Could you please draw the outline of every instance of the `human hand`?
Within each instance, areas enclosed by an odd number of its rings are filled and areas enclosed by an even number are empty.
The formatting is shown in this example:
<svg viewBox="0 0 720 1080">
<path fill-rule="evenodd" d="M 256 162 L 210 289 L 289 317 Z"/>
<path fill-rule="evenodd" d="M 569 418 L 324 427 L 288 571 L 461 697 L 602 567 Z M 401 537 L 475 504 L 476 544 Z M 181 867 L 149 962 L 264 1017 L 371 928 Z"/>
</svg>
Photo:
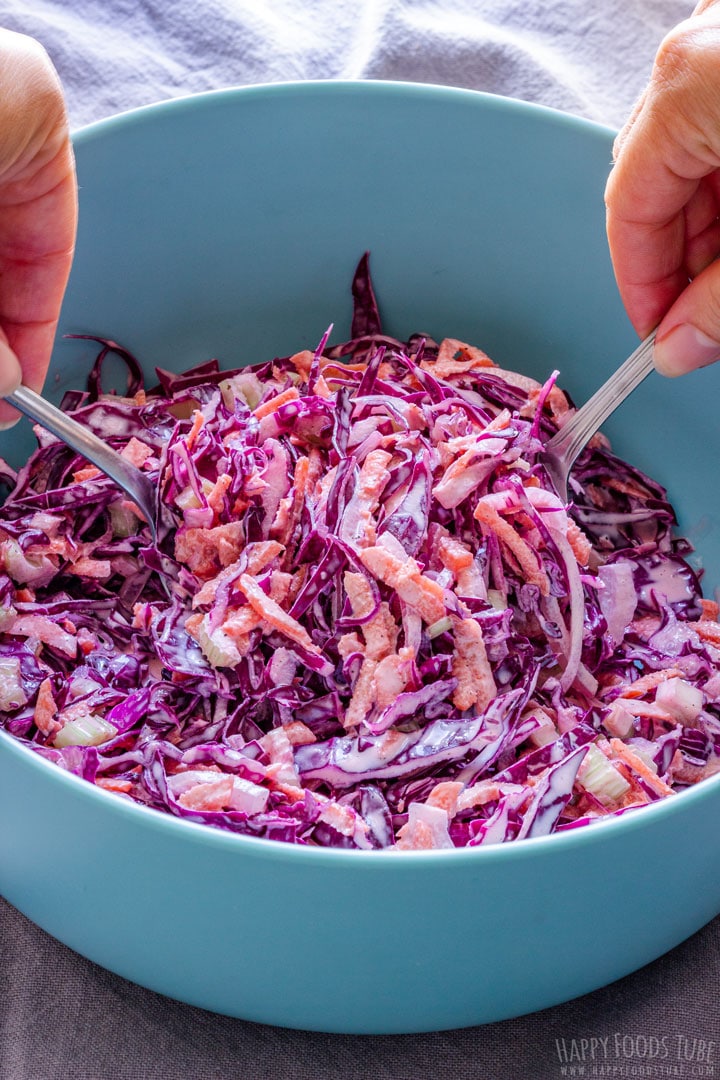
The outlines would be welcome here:
<svg viewBox="0 0 720 1080">
<path fill-rule="evenodd" d="M 678 375 L 720 359 L 720 261 L 715 261 L 720 253 L 720 7 L 719 0 L 702 0 L 691 17 L 674 28 L 660 46 L 648 86 L 615 143 L 615 163 L 606 188 L 608 242 L 620 293 L 631 321 L 642 338 L 657 326 L 654 356 L 657 369 L 665 375 Z"/>
<path fill-rule="evenodd" d="M 22 381 L 40 391 L 47 370 L 60 309 L 73 255 L 77 215 L 76 178 L 63 94 L 59 79 L 43 47 L 32 38 L 0 29 L 0 396 L 11 391 Z M 17 419 L 16 411 L 0 401 L 0 427 L 6 427 Z"/>
</svg>

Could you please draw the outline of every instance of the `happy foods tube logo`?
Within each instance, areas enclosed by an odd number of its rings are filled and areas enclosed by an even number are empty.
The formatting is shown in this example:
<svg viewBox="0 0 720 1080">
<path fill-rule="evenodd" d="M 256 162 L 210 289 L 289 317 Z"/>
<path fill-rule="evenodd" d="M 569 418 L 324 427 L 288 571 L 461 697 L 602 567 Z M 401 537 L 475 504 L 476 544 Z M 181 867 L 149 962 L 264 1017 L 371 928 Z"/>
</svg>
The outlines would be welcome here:
<svg viewBox="0 0 720 1080">
<path fill-rule="evenodd" d="M 554 1054 L 558 1077 L 607 1078 L 679 1078 L 683 1080 L 699 1077 L 720 1077 L 718 1062 L 718 1041 L 705 1036 L 676 1033 L 658 1036 L 633 1033 L 614 1032 L 609 1034 L 576 1038 L 559 1037 L 554 1040 Z"/>
</svg>

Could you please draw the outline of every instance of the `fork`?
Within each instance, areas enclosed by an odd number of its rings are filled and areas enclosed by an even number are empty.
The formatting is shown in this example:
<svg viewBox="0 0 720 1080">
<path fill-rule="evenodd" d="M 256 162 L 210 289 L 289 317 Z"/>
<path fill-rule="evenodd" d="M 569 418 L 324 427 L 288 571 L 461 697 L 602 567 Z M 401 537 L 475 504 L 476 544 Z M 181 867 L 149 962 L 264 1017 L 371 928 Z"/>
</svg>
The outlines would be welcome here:
<svg viewBox="0 0 720 1080">
<path fill-rule="evenodd" d="M 577 410 L 573 415 L 547 443 L 540 458 L 557 494 L 563 502 L 567 502 L 568 494 L 567 487 L 569 475 L 576 459 L 591 437 L 614 411 L 640 384 L 653 369 L 653 347 L 655 336 L 654 330 L 581 408 Z"/>
<path fill-rule="evenodd" d="M 114 481 L 140 509 L 151 531 L 153 545 L 157 545 L 156 502 L 156 489 L 149 477 L 124 458 L 101 438 L 57 408 L 44 398 L 27 387 L 21 385 L 17 390 L 5 396 L 5 400 L 30 419 L 39 424 L 93 464 Z"/>
</svg>

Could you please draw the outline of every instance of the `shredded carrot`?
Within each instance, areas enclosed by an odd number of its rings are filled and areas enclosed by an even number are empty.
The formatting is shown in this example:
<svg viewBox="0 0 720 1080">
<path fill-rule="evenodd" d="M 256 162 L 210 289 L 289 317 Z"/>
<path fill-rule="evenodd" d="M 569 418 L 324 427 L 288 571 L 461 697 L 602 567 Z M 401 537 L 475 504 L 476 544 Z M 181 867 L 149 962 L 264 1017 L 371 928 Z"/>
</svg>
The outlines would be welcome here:
<svg viewBox="0 0 720 1080">
<path fill-rule="evenodd" d="M 153 451 L 151 447 L 136 437 L 132 436 L 121 451 L 121 456 L 139 468 L 153 455 Z"/>
<path fill-rule="evenodd" d="M 58 710 L 52 689 L 52 682 L 50 678 L 45 678 L 40 684 L 33 716 L 33 720 L 37 728 L 47 736 L 51 737 L 60 730 L 62 724 L 56 719 Z"/>
<path fill-rule="evenodd" d="M 199 433 L 204 425 L 204 418 L 200 410 L 195 410 L 193 413 L 193 419 L 191 428 L 186 437 L 185 440 L 188 450 L 191 450 L 196 440 Z"/>
<path fill-rule="evenodd" d="M 206 496 L 208 504 L 213 510 L 216 515 L 220 515 L 222 511 L 226 494 L 232 484 L 232 477 L 226 473 L 222 473 L 218 477 L 214 485 L 208 492 Z"/>
<path fill-rule="evenodd" d="M 241 608 L 233 609 L 222 622 L 222 629 L 239 648 L 240 653 L 244 653 L 244 649 L 238 646 L 248 644 L 248 635 L 261 624 L 262 618 L 255 609 L 248 604 Z"/>
<path fill-rule="evenodd" d="M 449 817 L 453 817 L 456 813 L 459 794 L 463 789 L 463 783 L 455 781 L 445 781 L 437 784 L 432 790 L 426 801 L 430 805 L 437 806 L 443 809 L 447 812 Z"/>
<path fill-rule="evenodd" d="M 435 847 L 434 835 L 429 825 L 422 821 L 416 821 L 411 828 L 408 822 L 399 829 L 396 848 L 400 850 L 429 850 Z"/>
<path fill-rule="evenodd" d="M 237 561 L 245 546 L 245 526 L 240 520 L 204 529 L 197 527 L 179 529 L 175 536 L 175 558 L 182 562 L 195 574 L 202 579 L 207 579 L 215 576 L 220 568 L 227 568 Z"/>
<path fill-rule="evenodd" d="M 79 483 L 96 478 L 102 475 L 101 471 L 96 467 L 92 465 L 86 465 L 77 470 L 73 474 L 73 479 Z"/>
<path fill-rule="evenodd" d="M 205 617 L 202 612 L 197 612 L 187 617 L 184 623 L 184 627 L 188 634 L 196 638 Z"/>
<path fill-rule="evenodd" d="M 80 557 L 71 564 L 71 569 L 74 574 L 84 577 L 104 580 L 110 577 L 113 572 L 112 565 L 109 560 L 96 559 L 91 557 Z"/>
<path fill-rule="evenodd" d="M 447 338 L 440 343 L 436 360 L 427 359 L 421 361 L 420 367 L 432 371 L 436 377 L 443 378 L 455 374 L 463 374 L 477 368 L 491 368 L 496 366 L 489 356 L 482 350 L 455 339 Z"/>
<path fill-rule="evenodd" d="M 442 536 L 438 544 L 438 553 L 445 567 L 455 573 L 473 564 L 473 555 L 469 548 L 462 542 L 450 536 Z"/>
<path fill-rule="evenodd" d="M 306 383 L 309 378 L 311 369 L 314 358 L 314 353 L 306 349 L 293 354 L 290 358 L 290 362 L 295 368 L 297 372 Z"/>
<path fill-rule="evenodd" d="M 666 709 L 654 702 L 650 702 L 635 698 L 625 697 L 615 699 L 617 702 L 621 703 L 624 710 L 632 716 L 654 718 L 665 722 L 669 722 L 673 720 L 672 714 Z"/>
<path fill-rule="evenodd" d="M 309 726 L 298 720 L 293 720 L 283 725 L 284 730 L 290 742 L 293 746 L 306 745 L 311 744 L 317 741 L 317 737 Z"/>
<path fill-rule="evenodd" d="M 717 622 L 703 619 L 693 622 L 689 622 L 686 624 L 697 632 L 700 638 L 714 644 L 720 645 L 720 626 Z"/>
<path fill-rule="evenodd" d="M 261 403 L 254 411 L 254 415 L 258 420 L 269 415 L 284 405 L 299 398 L 299 391 L 293 386 Z"/>
<path fill-rule="evenodd" d="M 464 711 L 475 706 L 479 712 L 484 711 L 498 692 L 487 656 L 481 626 L 474 618 L 460 619 L 453 617 L 455 652 L 452 665 L 452 672 L 457 681 L 457 686 L 453 694 L 453 702 L 459 710 Z"/>
<path fill-rule="evenodd" d="M 610 746 L 616 757 L 624 761 L 657 795 L 664 796 L 675 794 L 673 789 L 662 780 L 631 748 L 621 740 L 617 738 L 610 738 Z"/>
<path fill-rule="evenodd" d="M 464 810 L 498 800 L 501 796 L 502 792 L 500 785 L 495 780 L 483 780 L 464 790 L 457 798 L 456 813 Z"/>
<path fill-rule="evenodd" d="M 355 728 L 363 722 L 375 703 L 375 691 L 374 676 L 379 662 L 365 656 L 349 702 L 345 710 L 343 721 L 343 726 L 347 729 Z"/>
<path fill-rule="evenodd" d="M 293 476 L 293 481 L 296 497 L 301 500 L 305 497 L 308 482 L 310 475 L 310 459 L 306 456 L 300 456 L 296 464 Z"/>
<path fill-rule="evenodd" d="M 649 672 L 636 680 L 632 683 L 626 685 L 620 697 L 624 699 L 627 698 L 639 698 L 649 691 L 654 689 L 661 683 L 671 678 L 679 677 L 683 677 L 683 672 L 677 668 L 671 667 L 663 669 Z"/>
<path fill-rule="evenodd" d="M 685 784 L 694 784 L 720 772 L 720 758 L 712 757 L 704 765 L 695 765 L 688 761 L 679 749 L 677 750 L 672 760 L 669 772 L 673 780 Z"/>
<path fill-rule="evenodd" d="M 9 632 L 21 636 L 32 637 L 60 651 L 67 656 L 74 658 L 77 653 L 77 640 L 74 634 L 64 629 L 57 623 L 45 616 L 37 614 L 17 615 L 13 621 Z"/>
<path fill-rule="evenodd" d="M 351 808 L 330 799 L 320 812 L 319 820 L 329 825 L 342 835 L 353 836 L 359 819 Z"/>
<path fill-rule="evenodd" d="M 547 575 L 540 566 L 536 555 L 532 548 L 524 541 L 510 524 L 502 518 L 496 509 L 484 497 L 479 500 L 474 513 L 475 518 L 492 531 L 505 546 L 513 553 L 527 581 L 538 586 L 542 595 L 547 596 L 550 591 L 550 584 Z"/>
<path fill-rule="evenodd" d="M 239 576 L 238 587 L 245 595 L 250 604 L 274 629 L 296 641 L 310 651 L 319 654 L 320 650 L 312 641 L 308 633 L 299 622 L 290 616 L 273 600 L 264 592 L 251 575 L 245 573 Z"/>
<path fill-rule="evenodd" d="M 435 581 L 423 575 L 414 559 L 409 558 L 403 563 L 384 547 L 373 546 L 361 550 L 359 554 L 363 563 L 372 574 L 395 590 L 398 594 L 409 606 L 414 607 L 428 624 L 436 622 L 445 615 L 444 593 L 442 587 Z"/>
<path fill-rule="evenodd" d="M 645 498 L 646 494 L 643 489 L 629 481 L 623 480 L 618 477 L 612 476 L 605 476 L 604 481 L 605 485 L 622 494 L 625 494 L 631 497 Z"/>
<path fill-rule="evenodd" d="M 126 794 L 132 791 L 133 785 L 131 781 L 110 777 L 96 777 L 95 784 L 102 789 L 117 793 Z"/>
<path fill-rule="evenodd" d="M 702 612 L 700 621 L 717 621 L 720 610 L 720 605 L 716 602 L 705 598 L 701 598 L 700 601 Z"/>
<path fill-rule="evenodd" d="M 585 567 L 588 565 L 592 551 L 592 546 L 588 538 L 580 527 L 570 519 L 568 520 L 567 537 L 568 541 L 577 561 L 580 566 Z"/>
<path fill-rule="evenodd" d="M 179 795 L 177 801 L 184 808 L 193 810 L 209 812 L 222 810 L 227 807 L 232 797 L 233 787 L 233 776 L 227 775 L 209 783 L 200 783 L 195 785 L 187 791 Z"/>
</svg>

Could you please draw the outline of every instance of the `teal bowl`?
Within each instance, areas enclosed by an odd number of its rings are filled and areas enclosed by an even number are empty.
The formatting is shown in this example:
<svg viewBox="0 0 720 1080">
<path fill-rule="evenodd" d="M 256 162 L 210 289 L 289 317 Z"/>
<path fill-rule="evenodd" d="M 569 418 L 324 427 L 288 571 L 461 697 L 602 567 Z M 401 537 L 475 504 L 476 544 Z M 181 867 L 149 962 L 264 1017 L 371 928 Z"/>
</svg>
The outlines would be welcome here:
<svg viewBox="0 0 720 1080">
<path fill-rule="evenodd" d="M 611 131 L 549 110 L 473 92 L 409 84 L 325 82 L 221 91 L 148 107 L 87 127 L 75 136 L 80 192 L 80 239 L 46 391 L 54 398 L 83 383 L 93 356 L 89 345 L 61 335 L 95 333 L 119 340 L 147 365 L 178 369 L 214 355 L 228 367 L 314 346 L 331 321 L 338 341 L 349 333 L 351 271 L 368 248 L 386 329 L 404 338 L 415 330 L 479 343 L 502 365 L 543 377 L 554 367 L 577 402 L 587 397 L 636 343 L 617 296 L 605 243 L 603 190 L 611 159 Z M 529 1013 L 598 988 L 656 958 L 720 913 L 720 776 L 662 803 L 593 827 L 486 849 L 396 853 L 311 849 L 223 833 L 132 804 L 68 775 L 0 732 L 0 893 L 38 925 L 91 960 L 141 985 L 206 1009 L 265 1023 L 335 1032 L 396 1033 L 461 1027 Z M 720 451 L 719 366 L 673 383 L 652 376 L 606 427 L 616 450 L 667 485 L 711 587 L 720 579 L 720 552 L 713 461 Z M 0 454 L 18 465 L 33 447 L 28 424 L 0 435 Z"/>
</svg>

